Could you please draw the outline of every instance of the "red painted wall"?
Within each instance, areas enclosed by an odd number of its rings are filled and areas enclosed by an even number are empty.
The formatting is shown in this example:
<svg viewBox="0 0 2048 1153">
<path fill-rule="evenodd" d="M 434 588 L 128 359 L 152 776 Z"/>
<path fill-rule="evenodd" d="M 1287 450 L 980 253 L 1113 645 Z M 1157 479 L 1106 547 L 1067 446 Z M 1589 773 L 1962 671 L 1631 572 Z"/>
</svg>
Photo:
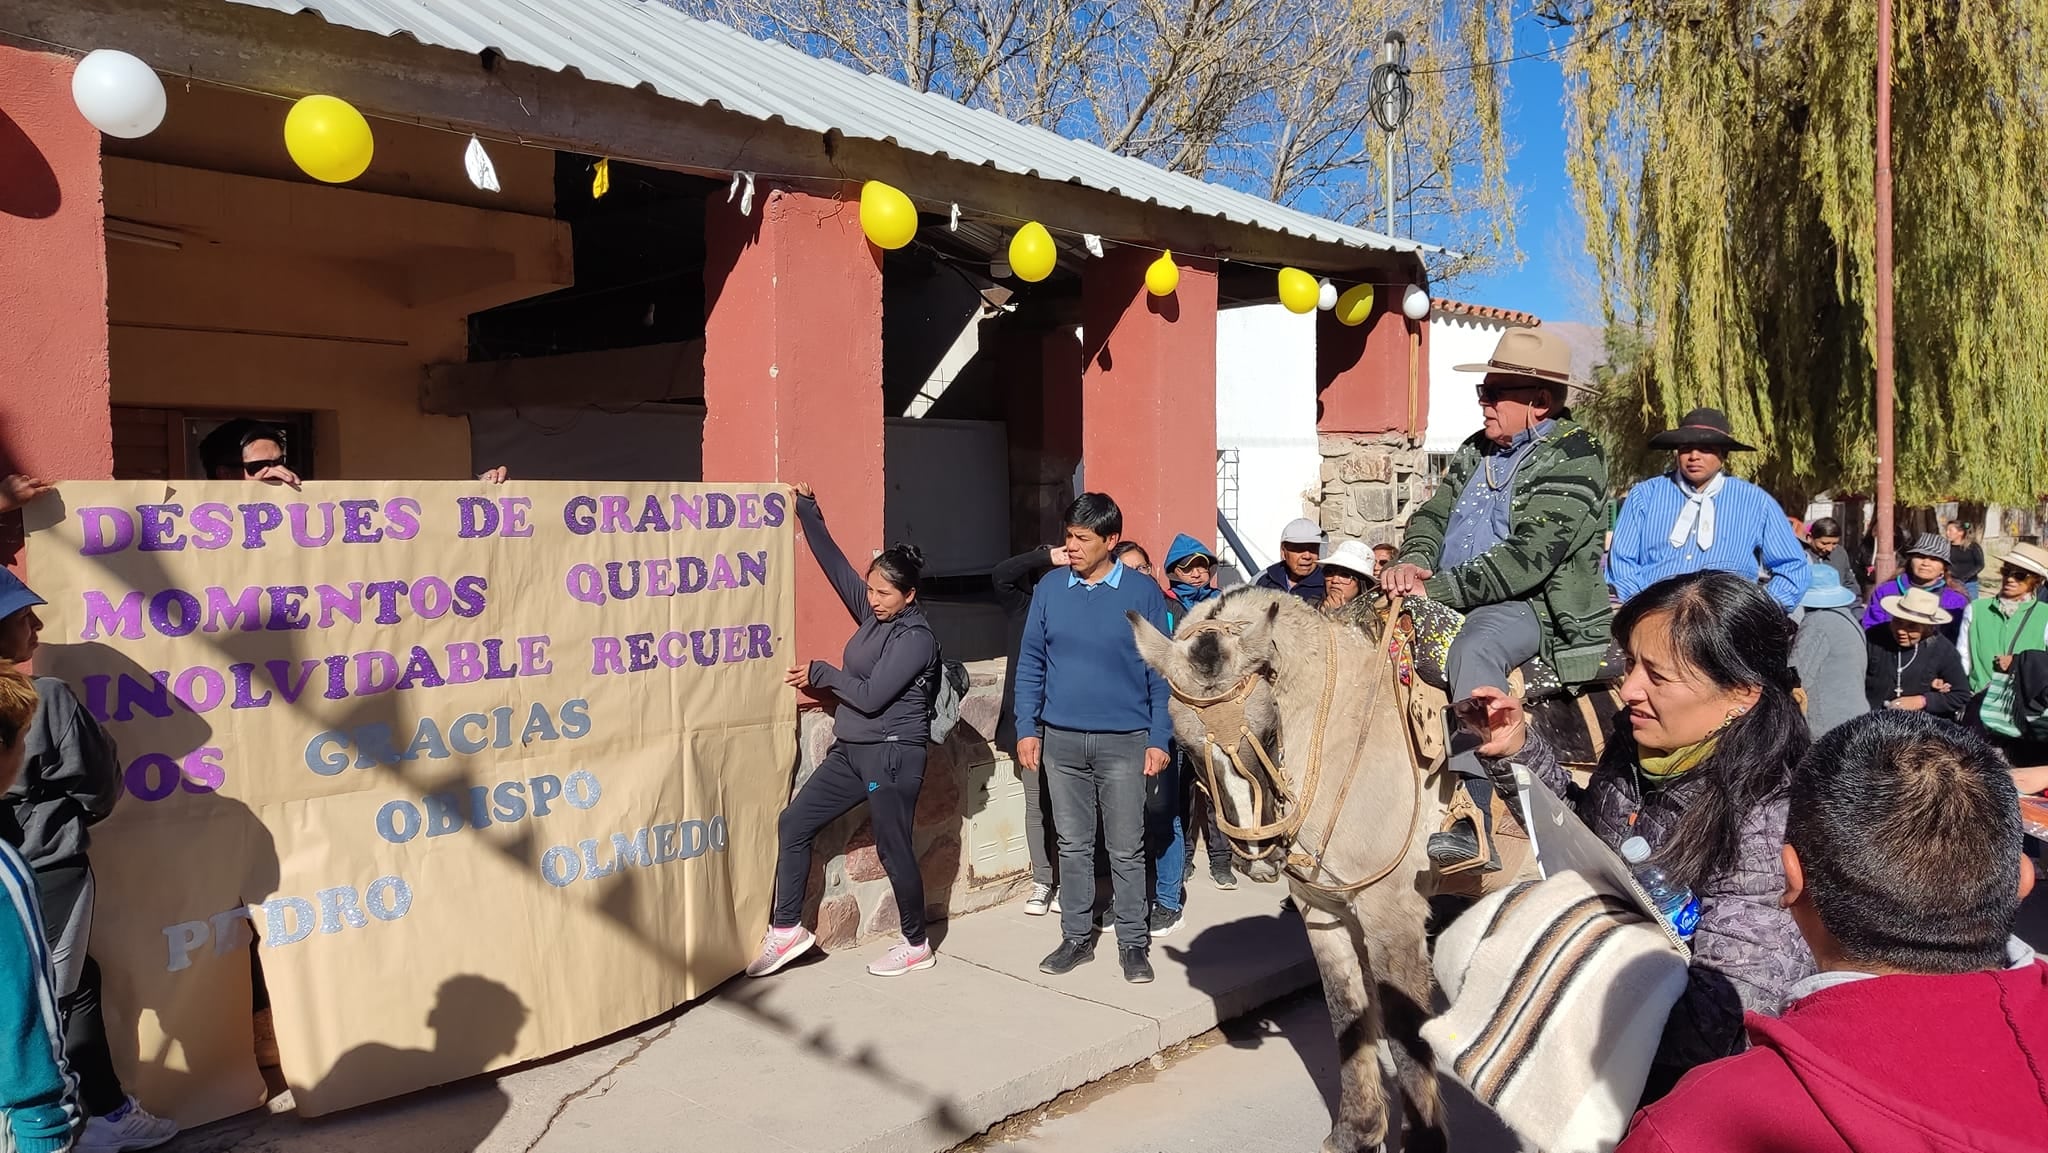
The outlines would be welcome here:
<svg viewBox="0 0 2048 1153">
<path fill-rule="evenodd" d="M 6 332 L 0 339 L 0 473 L 23 472 L 55 480 L 108 478 L 112 472 L 108 360 L 107 287 L 99 134 L 78 113 L 70 95 L 71 58 L 0 46 L 0 313 Z M 19 552 L 19 521 L 0 526 L 0 557 L 11 559 Z"/>
<path fill-rule="evenodd" d="M 1217 274 L 1214 259 L 1175 255 L 1181 272 L 1178 290 L 1169 297 L 1153 298 L 1144 287 L 1144 271 L 1157 254 L 1124 247 L 1088 264 L 1084 273 L 1082 423 L 1084 482 L 1089 490 L 1109 493 L 1123 509 L 1126 538 L 1140 542 L 1158 564 L 1176 533 L 1186 532 L 1208 542 L 1215 537 Z"/>
<path fill-rule="evenodd" d="M 839 546 L 858 568 L 884 543 L 881 255 L 868 244 L 859 228 L 857 196 L 839 200 L 770 187 L 749 216 L 714 196 L 707 205 L 704 473 L 707 482 L 779 480 L 812 484 Z M 806 549 L 798 549 L 796 658 L 837 661 L 854 625 Z"/>
<path fill-rule="evenodd" d="M 1412 427 L 1409 422 L 1409 333 L 1413 325 L 1399 311 L 1398 289 L 1378 289 L 1373 310 L 1364 324 L 1346 328 L 1329 312 L 1317 313 L 1317 379 L 1320 433 L 1381 433 L 1406 430 L 1418 436 L 1426 423 L 1427 393 L 1427 349 L 1420 349 L 1416 372 L 1416 413 Z"/>
</svg>

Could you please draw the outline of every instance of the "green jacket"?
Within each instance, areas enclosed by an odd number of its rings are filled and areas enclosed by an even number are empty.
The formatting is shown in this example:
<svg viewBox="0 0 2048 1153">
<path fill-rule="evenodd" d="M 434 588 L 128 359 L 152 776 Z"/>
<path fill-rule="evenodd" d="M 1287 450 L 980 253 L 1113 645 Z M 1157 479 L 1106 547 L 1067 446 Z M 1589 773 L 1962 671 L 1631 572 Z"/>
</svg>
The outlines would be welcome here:
<svg viewBox="0 0 2048 1153">
<path fill-rule="evenodd" d="M 1432 575 L 1425 584 L 1426 595 L 1463 612 L 1488 604 L 1524 599 L 1534 608 L 1543 629 L 1542 654 L 1568 685 L 1594 680 L 1610 640 L 1611 611 L 1608 590 L 1600 568 L 1608 486 L 1607 469 L 1597 440 L 1564 410 L 1515 475 L 1508 538 L 1469 563 Z M 1435 571 L 1452 507 L 1480 465 L 1483 450 L 1490 447 L 1482 431 L 1460 446 L 1435 494 L 1414 513 L 1408 525 L 1400 561 Z"/>
<path fill-rule="evenodd" d="M 2004 654 L 2048 650 L 2048 605 L 2034 599 L 2012 610 L 1996 596 L 1979 598 L 1971 609 L 1964 650 L 1971 693 L 1984 693 L 1996 671 L 1996 658 Z"/>
</svg>

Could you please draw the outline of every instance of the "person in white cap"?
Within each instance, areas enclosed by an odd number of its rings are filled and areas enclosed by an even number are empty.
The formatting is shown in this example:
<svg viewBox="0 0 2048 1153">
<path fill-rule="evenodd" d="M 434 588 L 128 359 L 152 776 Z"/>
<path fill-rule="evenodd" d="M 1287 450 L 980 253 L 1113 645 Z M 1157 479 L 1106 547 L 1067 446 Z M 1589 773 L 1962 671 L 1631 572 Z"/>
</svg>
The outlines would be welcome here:
<svg viewBox="0 0 2048 1153">
<path fill-rule="evenodd" d="M 1323 534 L 1316 522 L 1307 518 L 1296 518 L 1283 529 L 1281 540 L 1282 559 L 1265 570 L 1254 583 L 1256 587 L 1291 593 L 1313 605 L 1321 603 L 1325 594 L 1325 581 L 1320 565 Z"/>
<path fill-rule="evenodd" d="M 1953 620 L 1933 591 L 1911 586 L 1905 592 L 1882 597 L 1887 620 L 1866 630 L 1869 652 L 1865 684 L 1867 700 L 1873 709 L 1920 711 L 1950 720 L 1961 720 L 1970 702 L 1966 673 L 1956 648 L 1939 630 Z"/>
</svg>

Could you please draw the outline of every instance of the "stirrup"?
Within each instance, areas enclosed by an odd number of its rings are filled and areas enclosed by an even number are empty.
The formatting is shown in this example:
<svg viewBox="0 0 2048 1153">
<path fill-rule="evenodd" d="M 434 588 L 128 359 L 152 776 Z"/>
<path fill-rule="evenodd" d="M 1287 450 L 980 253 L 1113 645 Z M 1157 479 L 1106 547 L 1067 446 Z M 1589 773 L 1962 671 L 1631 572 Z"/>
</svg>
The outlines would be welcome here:
<svg viewBox="0 0 2048 1153">
<path fill-rule="evenodd" d="M 1461 820 L 1471 820 L 1477 848 L 1475 855 L 1467 860 L 1447 865 L 1433 864 L 1440 876 L 1449 876 L 1484 867 L 1496 860 L 1492 835 L 1489 830 L 1487 821 L 1464 785 L 1461 783 L 1455 788 L 1439 830 L 1440 834 L 1453 831 Z"/>
</svg>

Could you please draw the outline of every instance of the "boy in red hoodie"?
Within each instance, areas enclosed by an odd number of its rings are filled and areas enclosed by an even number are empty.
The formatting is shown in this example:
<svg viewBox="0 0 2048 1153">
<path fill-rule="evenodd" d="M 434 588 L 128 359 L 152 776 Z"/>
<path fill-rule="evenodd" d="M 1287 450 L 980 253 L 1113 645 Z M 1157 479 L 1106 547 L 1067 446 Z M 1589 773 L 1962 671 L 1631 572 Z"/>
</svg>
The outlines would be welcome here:
<svg viewBox="0 0 2048 1153">
<path fill-rule="evenodd" d="M 1784 862 L 1787 904 L 1821 971 L 1793 988 L 1781 1017 L 1748 1016 L 1751 1050 L 1691 1071 L 1667 1098 L 1638 1114 L 1620 1153 L 1869 1153 L 1907 1151 L 1998 1153 L 2048 1150 L 2048 966 L 2009 933 L 2035 874 L 2023 851 L 2016 790 L 2001 756 L 1979 734 L 1920 713 L 1890 711 L 1867 714 L 1828 733 L 1792 773 Z"/>
</svg>

